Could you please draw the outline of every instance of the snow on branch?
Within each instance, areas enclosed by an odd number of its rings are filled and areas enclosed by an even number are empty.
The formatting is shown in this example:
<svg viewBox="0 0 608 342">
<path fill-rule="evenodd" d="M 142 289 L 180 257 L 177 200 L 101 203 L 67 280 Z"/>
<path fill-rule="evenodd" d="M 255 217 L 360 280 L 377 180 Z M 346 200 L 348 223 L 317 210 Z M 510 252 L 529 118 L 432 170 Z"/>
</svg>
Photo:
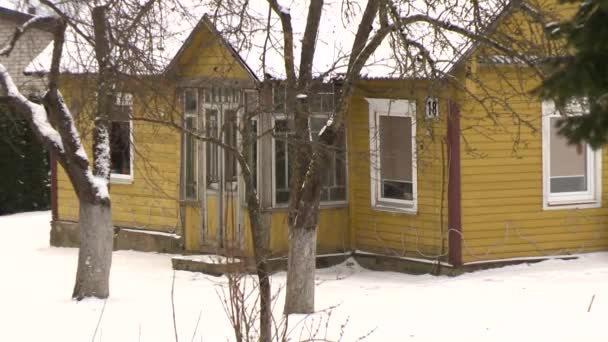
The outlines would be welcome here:
<svg viewBox="0 0 608 342">
<path fill-rule="evenodd" d="M 0 86 L 5 89 L 9 100 L 29 117 L 30 121 L 35 128 L 38 134 L 42 137 L 46 144 L 50 144 L 53 148 L 61 153 L 65 152 L 62 140 L 60 134 L 53 128 L 48 119 L 47 112 L 43 106 L 30 101 L 23 95 L 19 91 L 4 65 L 0 64 Z"/>
</svg>

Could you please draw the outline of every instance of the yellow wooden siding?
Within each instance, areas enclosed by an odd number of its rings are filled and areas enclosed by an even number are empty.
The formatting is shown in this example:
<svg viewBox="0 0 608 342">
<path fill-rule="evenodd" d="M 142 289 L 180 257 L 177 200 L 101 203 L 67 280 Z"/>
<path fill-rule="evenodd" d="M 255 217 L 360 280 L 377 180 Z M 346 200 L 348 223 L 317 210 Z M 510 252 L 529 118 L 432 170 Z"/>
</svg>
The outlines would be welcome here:
<svg viewBox="0 0 608 342">
<path fill-rule="evenodd" d="M 129 184 L 110 183 L 110 191 L 113 223 L 117 226 L 181 233 L 178 205 L 179 195 L 180 134 L 175 130 L 168 127 L 146 122 L 134 120 L 132 125 L 133 129 L 133 181 Z M 62 78 L 62 91 L 65 95 L 66 102 L 75 112 L 82 141 L 90 161 L 92 161 L 91 149 L 92 145 L 92 123 L 91 119 L 92 101 L 85 103 L 83 99 L 91 99 L 93 81 L 83 76 L 75 76 Z M 59 220 L 78 221 L 78 201 L 64 169 L 58 167 L 58 210 Z M 136 96 L 133 108 L 134 117 L 144 117 L 149 109 Z M 172 94 L 173 89 L 165 89 L 166 94 Z"/>
<path fill-rule="evenodd" d="M 428 95 L 429 84 L 419 81 L 386 81 L 360 81 L 353 97 L 347 125 L 348 129 L 348 155 L 350 228 L 353 241 L 352 248 L 394 255 L 436 258 L 445 256 L 447 252 L 446 232 L 447 228 L 447 171 L 441 166 L 445 164 L 446 148 L 444 141 L 445 134 L 446 98 L 441 94 L 436 94 L 440 99 L 440 114 L 442 119 L 437 122 L 424 120 L 425 99 Z M 417 116 L 417 175 L 418 209 L 415 214 L 382 211 L 371 208 L 369 148 L 369 112 L 367 98 L 388 98 L 416 100 Z"/>
<path fill-rule="evenodd" d="M 321 209 L 319 226 L 317 232 L 317 254 L 340 252 L 345 252 L 350 250 L 350 240 L 348 227 L 349 225 L 348 209 L 344 207 L 339 208 L 325 208 Z M 288 230 L 287 211 L 279 209 L 272 212 L 271 223 L 270 249 L 274 255 L 286 255 L 288 248 Z"/>
<path fill-rule="evenodd" d="M 251 77 L 248 72 L 238 61 L 235 57 L 217 37 L 205 26 L 201 26 L 201 29 L 193 34 L 191 38 L 190 44 L 182 53 L 178 61 L 177 74 L 183 77 L 188 77 L 201 76 L 220 80 L 233 79 L 248 79 Z"/>
<path fill-rule="evenodd" d="M 462 96 L 460 100 L 462 120 L 463 133 L 462 144 L 462 188 L 463 260 L 468 262 L 516 257 L 526 257 L 587 252 L 608 248 L 608 198 L 603 190 L 601 208 L 589 209 L 575 209 L 543 210 L 542 128 L 541 123 L 541 100 L 528 94 L 538 83 L 532 75 L 515 71 L 514 67 L 488 67 L 478 69 L 478 77 L 486 86 L 486 96 L 509 99 L 509 104 L 517 116 L 505 107 L 494 103 L 493 111 L 496 122 L 489 118 L 487 111 L 470 97 Z M 608 154 L 603 152 L 601 177 L 604 184 L 608 177 Z M 496 70 L 502 70 L 498 77 Z"/>
<path fill-rule="evenodd" d="M 184 247 L 186 251 L 198 251 L 201 241 L 200 240 L 200 228 L 201 212 L 199 208 L 194 206 L 185 206 L 184 210 L 185 218 L 185 222 L 184 233 L 185 237 Z"/>
</svg>

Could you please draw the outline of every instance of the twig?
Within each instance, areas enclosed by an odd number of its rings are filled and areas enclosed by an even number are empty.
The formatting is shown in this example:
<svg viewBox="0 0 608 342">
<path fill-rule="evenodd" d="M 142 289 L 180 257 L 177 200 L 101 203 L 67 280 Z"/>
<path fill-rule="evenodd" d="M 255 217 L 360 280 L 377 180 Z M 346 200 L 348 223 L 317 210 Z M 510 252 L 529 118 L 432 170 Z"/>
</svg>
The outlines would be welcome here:
<svg viewBox="0 0 608 342">
<path fill-rule="evenodd" d="M 101 312 L 100 313 L 97 324 L 95 328 L 93 336 L 91 341 L 94 342 L 96 336 L 104 313 L 107 301 L 108 300 L 104 300 L 104 301 Z"/>
<path fill-rule="evenodd" d="M 590 312 L 591 309 L 594 301 L 595 295 L 594 293 L 591 298 L 591 300 L 588 307 L 588 311 L 586 312 Z"/>
<path fill-rule="evenodd" d="M 193 334 L 191 341 L 194 342 L 194 341 L 196 334 L 200 321 L 202 314 L 202 310 L 200 310 L 199 313 L 198 317 Z"/>
<path fill-rule="evenodd" d="M 172 314 L 173 319 L 174 333 L 175 337 L 175 341 L 178 342 L 178 337 L 176 319 L 176 315 L 174 299 L 174 295 L 175 275 L 175 269 L 173 272 L 172 283 L 171 292 L 171 296 Z"/>
</svg>

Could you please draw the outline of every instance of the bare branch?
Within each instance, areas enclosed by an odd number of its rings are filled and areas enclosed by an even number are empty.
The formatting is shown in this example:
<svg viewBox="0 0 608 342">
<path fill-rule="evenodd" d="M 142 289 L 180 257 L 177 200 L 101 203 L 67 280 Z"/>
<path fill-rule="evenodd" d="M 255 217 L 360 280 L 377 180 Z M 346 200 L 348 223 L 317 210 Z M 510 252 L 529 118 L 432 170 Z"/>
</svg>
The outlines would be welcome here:
<svg viewBox="0 0 608 342">
<path fill-rule="evenodd" d="M 16 44 L 21 37 L 25 33 L 32 28 L 39 25 L 47 25 L 54 24 L 57 19 L 56 17 L 46 16 L 35 16 L 27 21 L 22 25 L 15 28 L 15 31 L 12 36 L 8 43 L 0 50 L 0 55 L 5 57 L 10 55 Z"/>
<path fill-rule="evenodd" d="M 317 37 L 323 8 L 323 0 L 312 0 L 310 3 L 307 18 L 306 26 L 302 42 L 299 77 L 300 84 L 306 84 L 312 79 L 312 64 L 316 48 Z"/>
</svg>

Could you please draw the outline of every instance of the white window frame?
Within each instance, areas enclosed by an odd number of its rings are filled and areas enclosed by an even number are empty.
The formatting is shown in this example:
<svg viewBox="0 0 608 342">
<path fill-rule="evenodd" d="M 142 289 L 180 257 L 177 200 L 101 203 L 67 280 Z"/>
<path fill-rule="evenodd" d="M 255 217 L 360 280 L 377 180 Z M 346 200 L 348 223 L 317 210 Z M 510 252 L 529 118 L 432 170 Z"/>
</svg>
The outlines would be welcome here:
<svg viewBox="0 0 608 342">
<path fill-rule="evenodd" d="M 550 138 L 551 118 L 561 117 L 560 113 L 556 109 L 553 101 L 547 100 L 542 102 L 542 146 L 543 168 L 543 209 L 548 210 L 581 208 L 594 208 L 601 207 L 601 169 L 602 159 L 601 149 L 593 150 L 587 144 L 587 167 L 586 171 L 587 187 L 588 191 L 558 193 L 552 194 L 550 191 L 550 164 Z"/>
<path fill-rule="evenodd" d="M 272 186 L 272 206 L 276 208 L 284 208 L 288 206 L 288 203 L 277 203 L 276 198 L 276 140 L 273 135 L 272 140 L 272 149 L 271 154 L 272 158 L 272 182 L 271 180 Z M 276 121 L 281 120 L 287 120 L 286 115 L 282 114 L 272 114 L 271 121 L 271 126 L 274 135 L 274 130 Z M 289 156 L 288 151 L 286 151 L 286 157 L 289 161 Z M 285 165 L 289 165 L 288 160 Z M 288 173 L 287 174 L 288 170 L 286 170 L 286 178 Z"/>
<path fill-rule="evenodd" d="M 370 178 L 371 206 L 373 209 L 409 213 L 415 214 L 417 211 L 417 165 L 416 142 L 416 105 L 415 101 L 400 99 L 370 98 L 366 98 L 369 105 L 369 132 L 370 154 Z M 412 200 L 401 200 L 381 197 L 382 192 L 381 189 L 382 185 L 381 178 L 380 155 L 379 157 L 380 147 L 379 131 L 377 127 L 380 116 L 406 117 L 410 117 L 412 121 L 411 129 L 412 143 Z"/>
<path fill-rule="evenodd" d="M 110 184 L 132 184 L 134 179 L 134 151 L 133 144 L 134 146 L 133 133 L 133 121 L 129 118 L 129 138 L 130 142 L 129 146 L 130 150 L 130 161 L 129 159 L 130 167 L 130 173 L 126 174 L 110 173 Z"/>
<path fill-rule="evenodd" d="M 276 198 L 276 140 L 273 136 L 272 141 L 272 168 L 272 206 L 275 208 L 286 208 L 288 205 L 288 203 L 277 203 Z M 348 201 L 349 196 L 348 181 L 348 165 L 347 161 L 344 162 L 345 172 L 345 199 L 336 201 L 320 201 L 320 207 L 325 207 L 340 206 L 345 205 Z M 271 119 L 271 126 L 274 130 L 276 120 L 287 120 L 287 115 L 280 113 L 273 113 Z M 323 117 L 322 113 L 312 113 L 312 116 Z M 347 143 L 345 138 L 345 156 L 349 155 L 346 149 Z M 288 152 L 286 150 L 286 157 L 289 158 Z M 289 161 L 285 164 L 289 165 Z M 347 157 L 344 159 L 348 159 Z"/>
<path fill-rule="evenodd" d="M 184 88 L 182 92 L 183 99 L 184 127 L 185 125 L 186 118 L 194 118 L 195 124 L 194 130 L 199 128 L 199 116 L 200 100 L 200 96 L 198 88 Z M 196 158 L 194 162 L 194 166 L 195 170 L 194 174 L 197 186 L 194 198 L 187 198 L 186 177 L 186 172 L 185 168 L 186 164 L 185 157 L 186 159 L 185 153 L 182 157 L 182 162 L 184 166 L 183 171 L 184 182 L 183 189 L 183 198 L 187 200 L 198 200 L 200 196 L 199 192 L 200 188 L 199 179 L 199 140 L 195 139 L 194 149 Z M 194 91 L 196 99 L 196 109 L 192 112 L 187 112 L 186 109 L 186 100 L 185 102 L 186 91 Z M 183 148 L 184 153 L 186 150 L 187 139 L 186 138 L 188 133 L 184 131 Z"/>
</svg>

